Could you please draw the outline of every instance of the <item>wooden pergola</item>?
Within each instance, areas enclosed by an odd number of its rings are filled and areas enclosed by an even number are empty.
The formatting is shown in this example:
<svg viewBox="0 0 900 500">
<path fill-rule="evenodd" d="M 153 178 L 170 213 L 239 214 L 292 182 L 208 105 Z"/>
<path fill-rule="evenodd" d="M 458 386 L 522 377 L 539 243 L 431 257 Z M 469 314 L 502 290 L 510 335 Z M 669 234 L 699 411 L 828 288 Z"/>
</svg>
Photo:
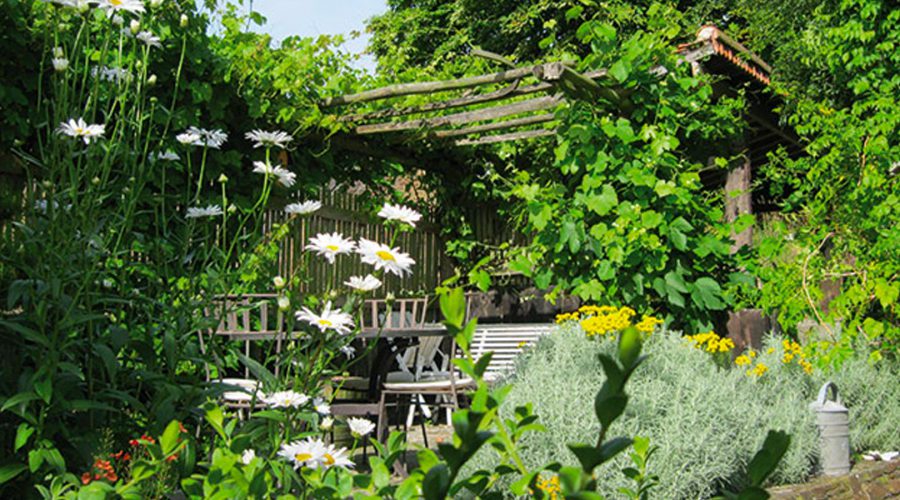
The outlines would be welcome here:
<svg viewBox="0 0 900 500">
<path fill-rule="evenodd" d="M 452 146 L 464 146 L 520 140 L 555 135 L 553 109 L 564 101 L 567 95 L 618 102 L 620 98 L 615 89 L 600 83 L 606 76 L 605 69 L 582 74 L 565 62 L 552 62 L 531 66 L 517 67 L 495 73 L 450 80 L 397 84 L 367 91 L 328 99 L 320 104 L 324 109 L 414 95 L 433 95 L 454 91 L 464 91 L 459 96 L 418 105 L 395 107 L 390 106 L 376 111 L 339 115 L 338 120 L 350 125 L 352 135 L 364 137 L 379 134 L 392 134 L 391 143 L 425 139 L 448 140 Z M 499 60 L 497 55 L 476 51 L 476 53 Z M 418 114 L 416 118 L 402 118 Z M 498 89 L 493 88 L 499 84 L 503 86 Z"/>
</svg>

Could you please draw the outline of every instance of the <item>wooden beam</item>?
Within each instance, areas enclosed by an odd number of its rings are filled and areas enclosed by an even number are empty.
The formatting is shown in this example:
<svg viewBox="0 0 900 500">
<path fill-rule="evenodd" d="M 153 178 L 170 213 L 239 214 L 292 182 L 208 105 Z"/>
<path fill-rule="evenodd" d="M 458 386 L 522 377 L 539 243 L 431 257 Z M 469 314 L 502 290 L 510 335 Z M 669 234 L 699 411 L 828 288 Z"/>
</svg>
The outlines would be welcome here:
<svg viewBox="0 0 900 500">
<path fill-rule="evenodd" d="M 529 139 L 556 135 L 556 130 L 550 129 L 538 129 L 504 134 L 484 136 L 479 138 L 469 139 L 462 139 L 454 141 L 454 146 L 465 146 L 497 143 L 502 142 Z"/>
<path fill-rule="evenodd" d="M 556 116 L 552 113 L 536 115 L 521 118 L 491 123 L 460 129 L 443 130 L 433 131 L 430 135 L 437 138 L 448 138 L 468 135 L 476 133 L 487 132 L 506 129 L 547 122 L 554 120 Z"/>
<path fill-rule="evenodd" d="M 387 122 L 356 126 L 355 132 L 360 135 L 403 131 L 437 127 L 447 125 L 460 125 L 473 122 L 490 120 L 534 111 L 550 109 L 558 105 L 562 100 L 562 95 L 554 95 L 525 100 L 499 106 L 490 107 L 443 116 L 398 122 Z"/>
<path fill-rule="evenodd" d="M 475 95 L 466 95 L 453 99 L 420 105 L 400 108 L 390 108 L 368 113 L 352 114 L 338 117 L 338 121 L 345 122 L 356 122 L 387 118 L 468 106 L 497 100 L 547 91 L 556 87 L 556 82 L 543 81 L 539 83 L 520 87 L 518 82 L 500 89 L 483 94 Z M 604 69 L 584 73 L 583 75 L 591 80 L 605 77 L 608 72 Z M 541 74 L 545 74 L 542 69 Z"/>
<path fill-rule="evenodd" d="M 618 103 L 620 99 L 619 95 L 613 90 L 607 87 L 602 86 L 595 82 L 593 77 L 579 73 L 568 66 L 558 63 L 548 63 L 543 66 L 543 70 L 541 77 L 543 80 L 556 83 L 577 96 L 583 98 L 591 99 L 596 98 L 602 98 L 614 103 Z M 606 76 L 606 71 L 602 69 L 602 76 Z"/>
<path fill-rule="evenodd" d="M 536 65 L 508 70 L 496 73 L 451 80 L 414 83 L 396 84 L 358 93 L 329 98 L 322 102 L 321 106 L 326 108 L 339 105 L 371 101 L 394 97 L 419 94 L 425 94 L 443 91 L 474 87 L 486 84 L 499 83 L 516 80 L 535 75 L 542 65 Z"/>
<path fill-rule="evenodd" d="M 337 119 L 342 122 L 357 122 L 394 117 L 461 107 L 514 97 L 536 93 L 553 89 L 554 84 L 546 82 L 525 86 L 520 86 L 516 83 L 495 91 L 477 95 L 468 95 L 448 100 L 415 106 L 411 106 L 393 109 L 389 108 L 369 113 L 345 115 Z"/>
</svg>

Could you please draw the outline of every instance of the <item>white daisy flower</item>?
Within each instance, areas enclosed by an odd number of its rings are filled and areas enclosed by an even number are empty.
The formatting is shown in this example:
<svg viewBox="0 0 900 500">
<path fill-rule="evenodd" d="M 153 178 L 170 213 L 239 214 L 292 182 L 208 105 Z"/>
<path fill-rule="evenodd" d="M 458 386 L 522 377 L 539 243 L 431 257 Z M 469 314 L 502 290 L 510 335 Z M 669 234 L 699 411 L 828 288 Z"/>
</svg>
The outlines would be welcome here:
<svg viewBox="0 0 900 500">
<path fill-rule="evenodd" d="M 208 148 L 218 149 L 226 142 L 228 137 L 226 133 L 220 129 L 207 130 L 192 126 L 187 129 L 186 133 L 198 136 L 198 140 L 193 143 L 192 145 L 210 147 Z"/>
<path fill-rule="evenodd" d="M 221 207 L 216 204 L 206 206 L 205 208 L 199 207 L 190 207 L 187 209 L 186 218 L 195 218 L 220 216 L 224 213 Z"/>
<path fill-rule="evenodd" d="M 296 469 L 304 466 L 313 469 L 321 467 L 326 469 L 335 466 L 350 468 L 354 467 L 353 462 L 349 460 L 347 448 L 338 449 L 332 445 L 327 445 L 320 439 L 308 438 L 303 441 L 297 441 L 283 445 L 278 455 L 291 461 Z"/>
<path fill-rule="evenodd" d="M 318 327 L 321 332 L 332 330 L 342 335 L 349 333 L 354 326 L 354 322 L 351 315 L 336 309 L 332 311 L 332 302 L 328 300 L 321 314 L 317 314 L 305 307 L 300 311 L 296 313 L 297 320 L 308 322 L 312 325 Z"/>
<path fill-rule="evenodd" d="M 306 215 L 310 214 L 320 209 L 323 205 L 318 201 L 311 200 L 307 201 L 292 203 L 285 206 L 284 211 L 289 214 Z"/>
<path fill-rule="evenodd" d="M 348 468 L 353 468 L 354 466 L 353 462 L 349 459 L 349 451 L 345 448 L 338 449 L 333 445 L 326 445 L 326 450 L 322 458 L 320 465 L 324 468 L 329 468 L 333 466 Z"/>
<path fill-rule="evenodd" d="M 356 349 L 349 345 L 347 345 L 340 347 L 339 351 L 347 357 L 347 358 L 351 358 L 355 355 Z"/>
<path fill-rule="evenodd" d="M 361 256 L 362 262 L 374 265 L 376 270 L 383 269 L 387 272 L 395 274 L 401 277 L 405 274 L 411 272 L 410 267 L 416 263 L 408 254 L 400 252 L 397 248 L 392 248 L 386 245 L 382 244 L 362 238 L 357 245 L 357 251 Z"/>
<path fill-rule="evenodd" d="M 105 130 L 105 125 L 99 124 L 87 124 L 83 118 L 76 119 L 72 118 L 66 122 L 61 123 L 56 132 L 62 135 L 67 135 L 71 137 L 79 137 L 83 139 L 85 144 L 89 144 L 95 138 L 104 136 Z"/>
<path fill-rule="evenodd" d="M 252 172 L 267 175 L 274 175 L 275 169 L 276 167 L 272 165 L 267 162 L 259 161 L 254 161 L 253 163 L 254 167 Z"/>
<path fill-rule="evenodd" d="M 91 75 L 94 77 L 98 77 L 102 80 L 119 83 L 131 80 L 132 74 L 128 71 L 122 68 L 105 67 L 107 66 L 100 67 L 94 66 L 91 70 Z"/>
<path fill-rule="evenodd" d="M 241 457 L 241 462 L 245 465 L 249 465 L 256 456 L 255 450 L 251 449 L 246 449 L 243 453 Z"/>
<path fill-rule="evenodd" d="M 378 288 L 382 285 L 382 282 L 371 274 L 364 277 L 356 276 L 351 276 L 348 281 L 344 283 L 346 285 L 351 288 L 364 292 L 372 291 Z"/>
<path fill-rule="evenodd" d="M 120 12 L 129 12 L 133 14 L 143 13 L 145 9 L 142 0 L 100 0 L 98 7 L 107 11 L 107 15 L 110 17 Z"/>
<path fill-rule="evenodd" d="M 136 36 L 137 39 L 145 43 L 149 47 L 161 47 L 161 41 L 159 37 L 154 36 L 151 32 L 147 31 L 140 31 Z"/>
<path fill-rule="evenodd" d="M 181 159 L 176 153 L 171 150 L 168 150 L 162 153 L 155 153 L 151 152 L 148 156 L 150 160 L 155 161 L 177 161 Z"/>
<path fill-rule="evenodd" d="M 186 145 L 199 145 L 200 135 L 195 133 L 189 132 L 184 132 L 177 135 L 176 140 L 180 143 Z"/>
<path fill-rule="evenodd" d="M 323 442 L 318 439 L 307 438 L 305 441 L 297 441 L 283 444 L 277 455 L 292 461 L 295 469 L 305 466 L 316 468 L 324 458 L 327 449 Z"/>
<path fill-rule="evenodd" d="M 283 167 L 276 166 L 273 172 L 279 183 L 288 188 L 292 187 L 296 181 L 296 174 Z"/>
<path fill-rule="evenodd" d="M 55 71 L 60 72 L 64 72 L 69 66 L 69 60 L 64 57 L 56 57 L 51 59 L 51 62 Z"/>
<path fill-rule="evenodd" d="M 371 433 L 376 427 L 372 422 L 366 419 L 356 417 L 347 419 L 347 423 L 353 436 L 359 438 L 363 437 Z"/>
<path fill-rule="evenodd" d="M 318 397 L 313 400 L 313 406 L 316 412 L 322 415 L 327 415 L 331 413 L 330 405 L 322 398 Z"/>
<path fill-rule="evenodd" d="M 309 402 L 310 399 L 307 395 L 289 390 L 287 391 L 281 391 L 265 396 L 262 400 L 263 402 L 272 407 L 279 408 L 297 408 L 304 405 Z"/>
<path fill-rule="evenodd" d="M 354 251 L 355 245 L 353 241 L 345 238 L 340 234 L 336 232 L 331 234 L 325 233 L 320 233 L 310 239 L 310 243 L 304 248 L 307 250 L 312 250 L 316 251 L 318 255 L 324 256 L 328 262 L 334 264 L 336 255 L 343 254 L 348 254 Z"/>
<path fill-rule="evenodd" d="M 255 142 L 254 146 L 255 148 L 266 147 L 278 147 L 283 149 L 293 140 L 292 136 L 282 131 L 263 131 L 258 129 L 244 134 L 247 139 Z"/>
<path fill-rule="evenodd" d="M 390 221 L 398 221 L 409 225 L 415 228 L 415 224 L 421 219 L 421 214 L 407 207 L 399 205 L 393 205 L 386 202 L 377 215 Z"/>
</svg>

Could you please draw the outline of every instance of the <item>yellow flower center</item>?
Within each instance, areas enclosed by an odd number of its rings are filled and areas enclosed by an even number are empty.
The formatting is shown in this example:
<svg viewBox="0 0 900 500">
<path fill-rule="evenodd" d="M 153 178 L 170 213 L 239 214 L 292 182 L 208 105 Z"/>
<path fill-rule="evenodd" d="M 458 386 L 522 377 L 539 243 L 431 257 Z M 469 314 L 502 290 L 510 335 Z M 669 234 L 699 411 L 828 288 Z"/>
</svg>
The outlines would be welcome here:
<svg viewBox="0 0 900 500">
<path fill-rule="evenodd" d="M 319 319 L 318 322 L 320 325 L 325 326 L 332 326 L 333 324 L 332 322 L 326 319 Z"/>
<path fill-rule="evenodd" d="M 297 462 L 303 462 L 307 461 L 312 458 L 312 455 L 308 453 L 299 453 L 294 455 L 296 456 L 294 457 Z"/>
<path fill-rule="evenodd" d="M 332 465 L 336 462 L 335 461 L 334 457 L 330 454 L 326 453 L 324 456 L 326 465 Z"/>
<path fill-rule="evenodd" d="M 123 1 L 124 0 L 110 0 L 110 3 L 115 6 L 119 6 L 122 5 Z"/>
<path fill-rule="evenodd" d="M 339 249 L 340 248 L 336 245 L 328 245 L 327 244 L 326 249 L 332 252 L 337 252 Z"/>
<path fill-rule="evenodd" d="M 376 255 L 381 259 L 385 261 L 396 261 L 395 257 L 390 252 L 382 250 L 376 252 Z"/>
<path fill-rule="evenodd" d="M 86 131 L 86 130 L 80 127 L 76 127 L 75 130 L 76 135 L 84 135 Z"/>
</svg>

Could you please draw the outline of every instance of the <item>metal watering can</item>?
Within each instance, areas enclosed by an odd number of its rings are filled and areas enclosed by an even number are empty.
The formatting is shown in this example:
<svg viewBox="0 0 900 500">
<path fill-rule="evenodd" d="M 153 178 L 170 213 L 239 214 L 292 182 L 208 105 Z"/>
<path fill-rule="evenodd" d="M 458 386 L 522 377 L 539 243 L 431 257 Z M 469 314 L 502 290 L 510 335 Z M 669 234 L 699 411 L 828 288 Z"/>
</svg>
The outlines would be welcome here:
<svg viewBox="0 0 900 500">
<path fill-rule="evenodd" d="M 831 382 L 826 382 L 820 390 L 817 399 L 809 405 L 815 411 L 820 440 L 821 456 L 824 474 L 830 476 L 837 476 L 849 473 L 850 469 L 849 416 L 848 409 L 841 404 L 837 386 Z M 834 401 L 827 400 L 829 387 L 832 390 Z"/>
</svg>

